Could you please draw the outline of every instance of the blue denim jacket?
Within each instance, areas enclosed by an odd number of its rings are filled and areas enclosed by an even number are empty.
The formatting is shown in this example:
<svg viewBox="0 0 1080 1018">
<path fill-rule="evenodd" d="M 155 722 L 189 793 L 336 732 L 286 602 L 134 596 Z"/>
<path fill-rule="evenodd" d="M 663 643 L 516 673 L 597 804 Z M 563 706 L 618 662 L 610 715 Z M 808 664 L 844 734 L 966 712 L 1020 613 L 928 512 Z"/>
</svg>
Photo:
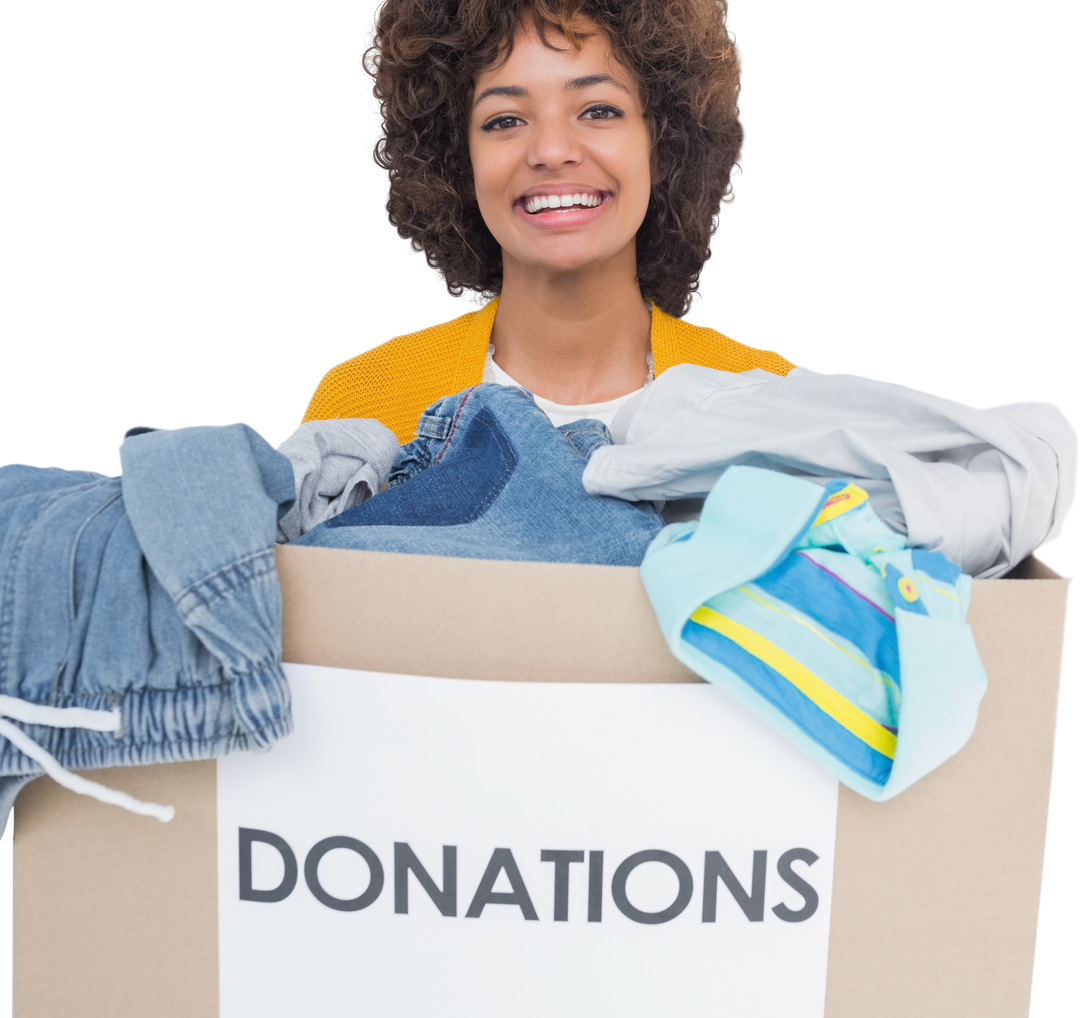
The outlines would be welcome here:
<svg viewBox="0 0 1080 1018">
<path fill-rule="evenodd" d="M 0 468 L 0 724 L 8 737 L 0 742 L 0 830 L 19 788 L 43 771 L 43 764 L 13 744 L 19 742 L 34 755 L 40 749 L 67 768 L 92 768 L 208 758 L 233 750 L 267 746 L 292 730 L 289 690 L 280 665 L 281 596 L 272 552 L 279 515 L 291 506 L 294 490 L 291 464 L 249 427 L 241 425 L 146 432 L 127 439 L 121 449 L 123 477 L 15 465 Z"/>
<path fill-rule="evenodd" d="M 652 504 L 587 494 L 580 480 L 591 453 L 612 440 L 600 421 L 584 420 L 556 428 L 524 390 L 483 383 L 431 405 L 419 419 L 416 440 L 402 447 L 390 478 L 388 490 L 308 531 L 296 544 L 478 558 L 639 566 L 650 543 L 664 524 Z"/>
</svg>

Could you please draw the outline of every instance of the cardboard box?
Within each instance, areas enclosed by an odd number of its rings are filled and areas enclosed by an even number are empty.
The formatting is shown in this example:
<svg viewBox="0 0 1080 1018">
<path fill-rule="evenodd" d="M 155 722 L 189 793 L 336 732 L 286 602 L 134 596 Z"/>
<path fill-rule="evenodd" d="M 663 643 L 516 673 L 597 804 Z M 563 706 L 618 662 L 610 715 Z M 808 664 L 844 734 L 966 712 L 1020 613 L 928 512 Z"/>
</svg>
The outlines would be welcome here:
<svg viewBox="0 0 1080 1018">
<path fill-rule="evenodd" d="M 896 799 L 878 805 L 840 788 L 826 1000 L 826 1018 L 933 1018 L 1018 1018 L 1028 1013 L 1048 803 L 1067 581 L 1030 559 L 1008 579 L 975 582 L 969 618 L 990 679 L 976 734 L 963 752 Z M 15 835 L 14 1018 L 214 1018 L 218 1015 L 216 765 L 213 761 L 94 772 L 97 779 L 141 797 L 176 805 L 177 818 L 166 826 L 72 795 L 44 777 L 26 788 L 17 802 Z M 285 602 L 284 659 L 294 662 L 457 678 L 587 682 L 694 682 L 700 680 L 669 655 L 636 572 L 628 568 L 485 561 L 285 547 L 277 551 Z M 423 605 L 425 625 L 408 625 Z"/>
</svg>

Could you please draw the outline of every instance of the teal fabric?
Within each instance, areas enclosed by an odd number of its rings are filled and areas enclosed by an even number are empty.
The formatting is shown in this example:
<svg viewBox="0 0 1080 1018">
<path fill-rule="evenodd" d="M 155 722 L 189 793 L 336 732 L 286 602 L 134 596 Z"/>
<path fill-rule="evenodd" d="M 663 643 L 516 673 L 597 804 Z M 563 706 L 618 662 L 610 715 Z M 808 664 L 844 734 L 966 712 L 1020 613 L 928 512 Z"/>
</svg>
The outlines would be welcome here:
<svg viewBox="0 0 1080 1018">
<path fill-rule="evenodd" d="M 971 580 L 940 554 L 911 548 L 875 516 L 867 500 L 815 526 L 826 500 L 843 500 L 850 489 L 842 479 L 822 485 L 769 470 L 738 466 L 726 470 L 707 499 L 700 521 L 669 526 L 652 542 L 642 567 L 642 578 L 669 646 L 679 659 L 753 711 L 856 791 L 874 800 L 890 799 L 959 751 L 973 732 L 987 679 L 966 620 Z M 827 686 L 825 710 L 784 675 L 802 667 Z M 703 616 L 690 618 L 702 606 L 721 616 L 722 634 Z M 753 652 L 757 635 L 768 642 L 769 652 Z M 840 695 L 841 709 L 831 710 L 828 690 Z"/>
</svg>

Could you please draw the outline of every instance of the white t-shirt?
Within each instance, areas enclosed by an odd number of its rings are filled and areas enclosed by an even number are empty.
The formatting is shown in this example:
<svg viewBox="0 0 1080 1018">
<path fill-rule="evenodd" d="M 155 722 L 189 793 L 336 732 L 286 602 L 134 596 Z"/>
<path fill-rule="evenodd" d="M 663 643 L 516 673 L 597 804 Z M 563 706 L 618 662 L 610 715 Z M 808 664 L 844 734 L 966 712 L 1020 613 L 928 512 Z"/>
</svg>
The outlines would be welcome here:
<svg viewBox="0 0 1080 1018">
<path fill-rule="evenodd" d="M 610 427 L 618 410 L 627 402 L 639 393 L 653 381 L 653 366 L 651 350 L 647 356 L 648 373 L 645 385 L 638 389 L 614 399 L 594 404 L 573 406 L 558 404 L 530 393 L 536 403 L 545 413 L 556 427 L 584 419 L 597 419 Z M 528 390 L 510 376 L 493 361 L 494 347 L 489 344 L 482 382 L 494 383 Z"/>
</svg>

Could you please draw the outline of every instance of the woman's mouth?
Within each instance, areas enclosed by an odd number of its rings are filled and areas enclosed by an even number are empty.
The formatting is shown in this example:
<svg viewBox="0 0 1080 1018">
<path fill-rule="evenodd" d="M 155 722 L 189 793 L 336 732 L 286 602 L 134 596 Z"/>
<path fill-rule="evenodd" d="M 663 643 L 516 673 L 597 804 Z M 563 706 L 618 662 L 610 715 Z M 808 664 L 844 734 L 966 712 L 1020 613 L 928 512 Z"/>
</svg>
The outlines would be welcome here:
<svg viewBox="0 0 1080 1018">
<path fill-rule="evenodd" d="M 564 208 L 594 208 L 604 201 L 604 194 L 597 191 L 578 194 L 535 194 L 521 200 L 525 206 L 525 210 L 531 217 L 546 212 L 562 213 Z"/>
<path fill-rule="evenodd" d="M 603 214 L 612 195 L 605 191 L 589 191 L 576 194 L 533 194 L 525 198 L 519 198 L 514 204 L 517 214 L 532 226 L 544 229 L 584 226 Z"/>
</svg>

